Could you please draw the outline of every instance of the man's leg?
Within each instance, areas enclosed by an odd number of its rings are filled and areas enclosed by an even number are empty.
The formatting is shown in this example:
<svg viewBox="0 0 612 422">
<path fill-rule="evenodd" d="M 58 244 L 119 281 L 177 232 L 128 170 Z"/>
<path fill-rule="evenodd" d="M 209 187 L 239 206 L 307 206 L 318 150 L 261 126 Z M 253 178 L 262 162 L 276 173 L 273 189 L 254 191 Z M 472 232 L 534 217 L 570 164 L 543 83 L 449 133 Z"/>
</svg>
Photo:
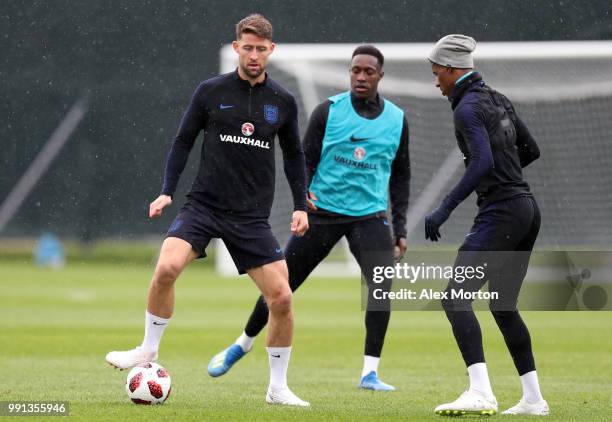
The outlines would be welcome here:
<svg viewBox="0 0 612 422">
<path fill-rule="evenodd" d="M 288 280 L 288 272 L 286 261 L 282 260 L 248 270 L 247 272 L 259 289 L 268 305 L 269 312 L 268 331 L 267 335 L 266 346 L 271 347 L 286 347 L 291 345 L 293 332 L 292 295 Z"/>
<path fill-rule="evenodd" d="M 498 275 L 490 280 L 490 290 L 499 293 L 500 301 L 490 302 L 490 308 L 493 316 L 503 336 L 518 373 L 520 377 L 529 372 L 535 371 L 535 364 L 531 346 L 531 341 L 529 332 L 517 309 L 518 295 L 528 268 L 530 251 L 518 251 L 514 252 L 507 252 L 508 260 Z"/>
<path fill-rule="evenodd" d="M 523 394 L 519 402 L 502 413 L 507 414 L 547 415 L 549 411 L 548 403 L 544 399 L 541 392 L 533 354 L 530 334 L 527 327 L 516 308 L 519 293 L 527 271 L 532 250 L 539 232 L 541 216 L 534 198 L 525 198 L 520 202 L 525 206 L 515 207 L 515 212 L 520 212 L 524 217 L 523 226 L 531 228 L 517 246 L 512 258 L 501 272 L 499 279 L 491 282 L 497 285 L 501 297 L 508 299 L 502 301 L 499 309 L 491 309 L 492 313 L 497 324 L 504 337 L 505 342 L 511 355 L 520 378 Z"/>
<path fill-rule="evenodd" d="M 362 275 L 366 280 L 368 287 L 368 300 L 365 317 L 366 336 L 365 340 L 364 361 L 361 377 L 360 387 L 378 391 L 392 391 L 396 389 L 378 379 L 378 366 L 390 317 L 390 300 L 374 300 L 373 289 L 382 289 L 386 291 L 390 290 L 392 280 L 388 279 L 379 284 L 374 284 L 372 279 L 375 266 L 393 266 L 393 244 L 389 225 L 386 218 L 373 218 L 352 223 L 348 238 L 350 249 L 360 266 Z"/>
<path fill-rule="evenodd" d="M 453 334 L 467 368 L 469 380 L 469 387 L 459 398 L 452 402 L 440 405 L 435 408 L 436 413 L 442 415 L 472 414 L 483 415 L 492 415 L 498 412 L 497 402 L 492 390 L 484 357 L 481 328 L 472 307 L 472 300 L 464 299 L 451 299 L 451 291 L 475 292 L 481 289 L 488 278 L 481 279 L 475 278 L 459 282 L 454 279 L 450 280 L 446 290 L 447 298 L 442 300 L 442 306 L 451 325 Z M 471 246 L 464 244 L 460 249 L 454 265 L 456 267 L 470 267 L 475 268 L 481 266 L 486 259 L 486 252 L 465 250 Z"/>
<path fill-rule="evenodd" d="M 300 399 L 289 390 L 287 383 L 287 370 L 290 357 L 293 333 L 292 293 L 288 281 L 288 272 L 285 260 L 280 260 L 258 267 L 247 270 L 249 275 L 258 287 L 267 303 L 269 311 L 268 333 L 266 343 L 269 358 L 270 370 L 270 381 L 266 401 L 271 404 L 281 404 L 299 406 L 309 406 L 309 403 Z"/>
<path fill-rule="evenodd" d="M 169 237 L 164 240 L 161 249 L 160 254 L 153 277 L 149 286 L 147 311 L 162 318 L 170 318 L 173 313 L 175 299 L 174 286 L 176 280 L 180 274 L 188 264 L 197 258 L 198 254 L 187 241 L 174 237 Z"/>
<path fill-rule="evenodd" d="M 478 291 L 488 279 L 490 292 L 497 292 L 500 297 L 499 301 L 489 301 L 498 325 L 512 338 L 516 335 L 521 339 L 513 345 L 523 353 L 525 349 L 525 327 L 517 312 L 508 312 L 509 308 L 514 309 L 522 281 L 526 272 L 528 259 L 523 264 L 516 262 L 508 252 L 526 246 L 521 244 L 528 236 L 532 222 L 531 215 L 526 218 L 519 212 L 530 199 L 524 198 L 518 198 L 494 204 L 478 215 L 468 237 L 460 249 L 455 266 L 471 267 L 486 266 L 486 274 L 483 279 L 473 278 L 460 283 L 451 280 L 447 288 L 449 298 L 451 290 Z M 442 414 L 455 411 L 464 411 L 480 413 L 484 411 L 497 410 L 497 404 L 491 388 L 483 351 L 481 330 L 471 306 L 471 300 L 447 299 L 441 302 L 451 324 L 454 335 L 468 370 L 470 386 L 467 392 L 454 402 L 438 406 L 436 412 Z M 508 267 L 512 268 L 512 275 L 508 277 Z"/>
<path fill-rule="evenodd" d="M 455 298 L 451 299 L 451 291 L 475 292 L 481 289 L 488 279 L 489 272 L 495 272 L 492 267 L 483 265 L 490 257 L 487 252 L 495 249 L 498 245 L 498 238 L 506 236 L 501 227 L 508 217 L 505 213 L 494 210 L 478 213 L 468 236 L 460 248 L 453 267 L 487 267 L 487 272 L 484 278 L 473 277 L 465 280 L 450 279 L 446 290 L 447 298 L 442 300 L 442 306 L 451 325 L 452 331 L 465 363 L 469 378 L 469 388 L 456 400 L 436 407 L 435 412 L 442 415 L 451 415 L 460 413 L 493 414 L 497 413 L 497 403 L 491 387 L 483 350 L 481 329 L 472 307 L 472 300 Z"/>
<path fill-rule="evenodd" d="M 313 224 L 303 237 L 292 236 L 289 240 L 285 250 L 285 256 L 289 274 L 289 284 L 292 291 L 297 290 L 310 274 L 329 253 L 344 234 L 344 225 L 331 224 L 319 225 Z M 244 333 L 250 337 L 256 337 L 268 322 L 268 308 L 263 296 L 260 296 L 245 327 Z"/>
<path fill-rule="evenodd" d="M 521 225 L 531 227 L 525 236 L 516 247 L 513 252 L 506 252 L 508 257 L 497 277 L 490 279 L 491 289 L 499 292 L 500 300 L 490 305 L 491 311 L 500 330 L 515 364 L 519 376 L 535 370 L 535 365 L 531 345 L 530 334 L 517 309 L 518 298 L 528 267 L 532 250 L 539 231 L 540 223 L 540 215 L 534 200 L 532 208 L 531 198 L 526 198 L 522 201 L 514 201 L 525 206 L 515 206 L 514 211 L 526 216 L 521 220 Z"/>
<path fill-rule="evenodd" d="M 166 327 L 173 312 L 174 304 L 174 283 L 184 268 L 198 256 L 189 243 L 184 240 L 173 237 L 169 237 L 164 240 L 154 274 L 149 287 L 147 309 L 145 319 L 145 333 L 143 343 L 136 348 L 128 351 L 111 352 L 107 354 L 106 359 L 110 364 L 120 369 L 126 369 L 144 362 L 156 360 L 160 341 Z"/>
<path fill-rule="evenodd" d="M 285 251 L 285 255 L 289 274 L 289 284 L 292 291 L 296 290 L 305 280 L 313 270 L 328 254 L 333 247 L 344 234 L 346 225 L 338 224 L 327 224 L 321 225 L 313 224 L 303 237 L 292 236 L 289 240 Z M 255 338 L 268 323 L 269 314 L 268 307 L 262 294 L 258 299 L 243 332 L 236 340 L 234 344 L 217 354 L 211 359 L 208 369 L 209 375 L 216 377 L 223 375 L 229 371 L 235 363 L 251 350 Z"/>
</svg>

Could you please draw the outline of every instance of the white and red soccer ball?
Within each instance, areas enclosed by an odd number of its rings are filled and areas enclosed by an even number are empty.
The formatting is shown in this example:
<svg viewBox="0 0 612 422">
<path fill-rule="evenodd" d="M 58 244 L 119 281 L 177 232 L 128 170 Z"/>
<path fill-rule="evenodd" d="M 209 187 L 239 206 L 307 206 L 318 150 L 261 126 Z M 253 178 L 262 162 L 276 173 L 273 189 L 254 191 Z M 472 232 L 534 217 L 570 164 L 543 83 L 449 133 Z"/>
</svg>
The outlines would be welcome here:
<svg viewBox="0 0 612 422">
<path fill-rule="evenodd" d="M 169 397 L 171 390 L 171 379 L 169 374 L 166 369 L 154 362 L 146 362 L 131 369 L 128 375 L 126 383 L 126 391 L 128 396 L 134 403 L 147 405 L 156 404 L 163 404 L 165 400 Z"/>
</svg>

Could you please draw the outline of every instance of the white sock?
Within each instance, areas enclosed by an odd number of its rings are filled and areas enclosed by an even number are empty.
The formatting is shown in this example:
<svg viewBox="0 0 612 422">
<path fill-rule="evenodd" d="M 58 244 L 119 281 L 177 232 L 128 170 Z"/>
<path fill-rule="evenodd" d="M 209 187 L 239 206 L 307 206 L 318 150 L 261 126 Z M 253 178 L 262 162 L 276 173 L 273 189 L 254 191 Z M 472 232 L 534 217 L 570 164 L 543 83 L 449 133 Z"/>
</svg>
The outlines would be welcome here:
<svg viewBox="0 0 612 422">
<path fill-rule="evenodd" d="M 141 347 L 145 350 L 156 352 L 158 351 L 161 338 L 166 327 L 169 322 L 169 318 L 167 319 L 156 316 L 146 311 L 145 316 L 145 330 L 144 339 Z"/>
<path fill-rule="evenodd" d="M 252 348 L 255 338 L 256 337 L 250 337 L 244 332 L 236 339 L 235 344 L 239 344 L 244 352 L 249 352 Z"/>
<path fill-rule="evenodd" d="M 364 356 L 364 363 L 362 372 L 361 376 L 362 378 L 366 375 L 373 371 L 377 373 L 380 360 L 380 357 L 376 357 L 365 355 Z"/>
<path fill-rule="evenodd" d="M 523 398 L 527 403 L 533 404 L 539 402 L 543 400 L 539 385 L 538 378 L 536 371 L 535 370 L 520 376 L 523 392 Z"/>
<path fill-rule="evenodd" d="M 479 363 L 473 364 L 468 367 L 469 380 L 470 382 L 469 390 L 476 391 L 488 398 L 492 398 L 494 397 L 491 386 L 486 365 L 483 361 Z"/>
<path fill-rule="evenodd" d="M 270 372 L 270 381 L 269 388 L 277 390 L 287 388 L 287 370 L 292 347 L 266 347 L 269 356 Z"/>
</svg>

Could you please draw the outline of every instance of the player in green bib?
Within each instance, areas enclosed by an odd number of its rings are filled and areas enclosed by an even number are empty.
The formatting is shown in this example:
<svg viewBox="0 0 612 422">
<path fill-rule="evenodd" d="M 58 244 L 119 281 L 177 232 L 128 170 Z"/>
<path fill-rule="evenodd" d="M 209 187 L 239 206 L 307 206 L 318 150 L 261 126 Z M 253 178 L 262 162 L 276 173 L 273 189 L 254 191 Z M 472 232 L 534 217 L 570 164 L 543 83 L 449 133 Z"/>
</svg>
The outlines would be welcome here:
<svg viewBox="0 0 612 422">
<path fill-rule="evenodd" d="M 410 174 L 407 121 L 403 111 L 378 93 L 378 84 L 383 77 L 384 56 L 375 46 L 363 45 L 354 50 L 350 67 L 351 90 L 329 98 L 314 109 L 303 142 L 309 180 L 309 218 L 310 228 L 303 237 L 290 237 L 285 251 L 291 289 L 295 291 L 342 237 L 346 237 L 351 251 L 359 264 L 369 289 L 390 289 L 391 279 L 375 285 L 371 279 L 374 266 L 393 266 L 394 258 L 399 259 L 406 250 L 405 216 L 408 204 Z M 375 300 L 370 293 L 365 318 L 366 333 L 363 369 L 359 384 L 361 388 L 378 391 L 391 391 L 396 389 L 378 378 L 378 366 L 390 316 L 390 304 L 388 300 Z M 260 297 L 241 336 L 229 347 L 212 358 L 208 368 L 210 376 L 222 376 L 251 349 L 255 338 L 268 322 L 268 311 L 265 301 Z M 386 214 L 391 202 L 392 230 Z"/>
</svg>

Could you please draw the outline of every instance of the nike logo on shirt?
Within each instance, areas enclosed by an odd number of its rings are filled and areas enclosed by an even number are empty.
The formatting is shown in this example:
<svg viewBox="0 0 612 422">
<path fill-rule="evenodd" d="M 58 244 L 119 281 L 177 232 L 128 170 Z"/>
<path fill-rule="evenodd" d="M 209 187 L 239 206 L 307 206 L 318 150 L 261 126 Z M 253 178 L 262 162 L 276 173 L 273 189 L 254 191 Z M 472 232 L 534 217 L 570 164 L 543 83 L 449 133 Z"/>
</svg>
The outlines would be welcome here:
<svg viewBox="0 0 612 422">
<path fill-rule="evenodd" d="M 233 105 L 229 105 L 219 104 L 219 108 L 223 110 L 224 109 L 231 108 L 235 106 Z"/>
<path fill-rule="evenodd" d="M 350 140 L 350 142 L 355 142 L 364 141 L 370 138 L 360 138 L 356 137 L 353 135 L 351 135 Z"/>
</svg>

